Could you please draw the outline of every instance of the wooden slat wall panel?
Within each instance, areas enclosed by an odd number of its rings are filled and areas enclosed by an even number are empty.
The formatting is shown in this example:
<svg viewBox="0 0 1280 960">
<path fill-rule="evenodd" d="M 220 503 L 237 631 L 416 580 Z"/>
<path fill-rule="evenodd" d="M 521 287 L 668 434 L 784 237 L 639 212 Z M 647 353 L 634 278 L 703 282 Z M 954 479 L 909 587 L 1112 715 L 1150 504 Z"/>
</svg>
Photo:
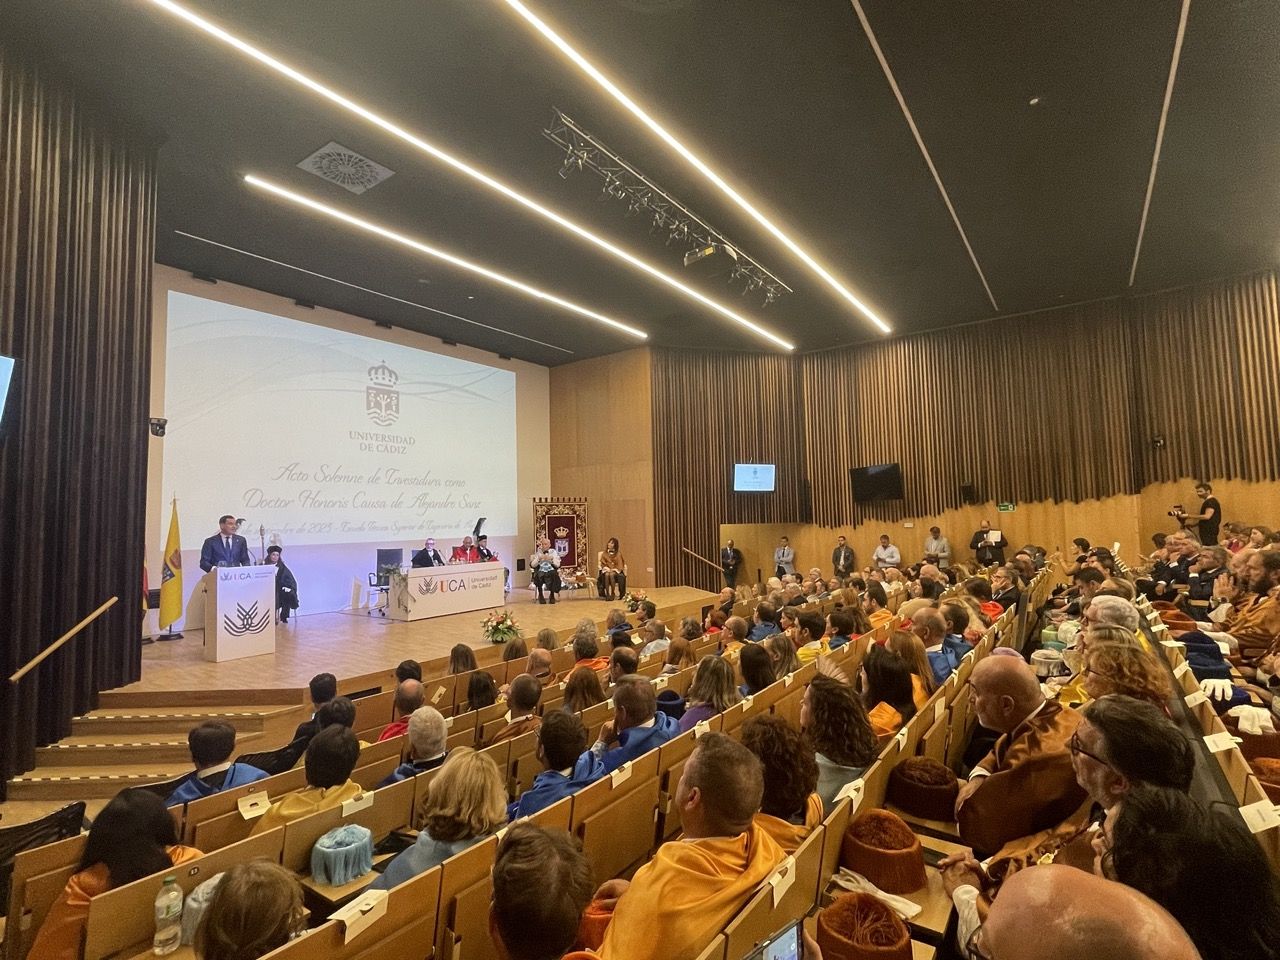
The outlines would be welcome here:
<svg viewBox="0 0 1280 960">
<path fill-rule="evenodd" d="M 683 554 L 682 545 L 716 561 L 718 523 L 731 516 L 731 522 L 755 523 L 802 521 L 808 518 L 800 372 L 792 357 L 735 354 L 717 355 L 658 350 L 653 355 L 654 489 L 656 536 L 657 585 L 686 584 L 712 589 L 720 586 L 717 571 Z M 731 487 L 734 462 L 777 463 L 777 494 L 735 494 Z"/>
<path fill-rule="evenodd" d="M 715 573 L 680 554 L 681 544 L 715 559 L 719 524 L 813 524 L 830 528 L 939 515 L 961 507 L 960 485 L 971 482 L 982 502 L 1078 503 L 1137 493 L 1150 484 L 1197 476 L 1254 482 L 1280 479 L 1280 311 L 1275 273 L 1264 273 L 1133 298 L 1117 298 L 962 328 L 795 357 L 655 352 L 653 398 L 657 583 L 715 586 Z M 896 461 L 903 465 L 906 501 L 855 509 L 850 490 L 850 467 Z M 778 463 L 778 494 L 750 498 L 730 492 L 732 463 L 747 459 Z M 1159 450 L 1151 442 L 1157 433 L 1167 441 Z"/>
<path fill-rule="evenodd" d="M 1116 418 L 1109 402 L 1129 397 L 1131 390 L 1125 343 L 1119 300 L 940 333 L 803 356 L 807 467 L 813 494 L 813 521 L 831 526 L 865 518 L 889 520 L 933 513 L 961 504 L 960 485 L 971 482 L 983 499 L 1084 500 L 1130 489 L 1134 480 L 1127 455 L 1131 435 L 1127 417 Z M 855 510 L 848 474 L 851 467 L 895 461 L 902 464 L 907 497 L 904 504 L 868 505 Z M 1106 370 L 1088 396 L 1079 392 L 1087 370 Z"/>
<path fill-rule="evenodd" d="M 1280 476 L 1280 411 L 1276 393 L 1280 378 L 1280 315 L 1275 274 L 1269 273 L 1136 299 L 1130 303 L 1133 356 L 1142 363 L 1147 379 L 1135 403 L 1146 432 L 1145 441 L 1158 432 L 1168 440 L 1163 450 L 1142 441 L 1135 452 L 1142 476 L 1149 482 L 1168 481 L 1187 476 L 1212 476 L 1250 480 L 1273 480 Z"/>
</svg>

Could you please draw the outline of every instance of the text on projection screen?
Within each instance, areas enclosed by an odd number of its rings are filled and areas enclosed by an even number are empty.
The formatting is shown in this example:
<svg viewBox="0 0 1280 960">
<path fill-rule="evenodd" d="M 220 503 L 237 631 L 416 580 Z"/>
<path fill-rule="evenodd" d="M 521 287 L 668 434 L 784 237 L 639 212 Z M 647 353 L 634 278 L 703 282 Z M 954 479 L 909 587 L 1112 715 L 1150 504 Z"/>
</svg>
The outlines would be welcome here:
<svg viewBox="0 0 1280 960">
<path fill-rule="evenodd" d="M 515 535 L 515 374 L 509 371 L 172 291 L 168 295 L 163 499 L 178 496 L 184 546 L 192 549 L 215 530 L 218 516 L 231 513 L 246 520 L 242 533 L 256 534 L 260 526 L 286 544 L 330 544 L 463 537 L 483 515 L 487 534 Z"/>
</svg>

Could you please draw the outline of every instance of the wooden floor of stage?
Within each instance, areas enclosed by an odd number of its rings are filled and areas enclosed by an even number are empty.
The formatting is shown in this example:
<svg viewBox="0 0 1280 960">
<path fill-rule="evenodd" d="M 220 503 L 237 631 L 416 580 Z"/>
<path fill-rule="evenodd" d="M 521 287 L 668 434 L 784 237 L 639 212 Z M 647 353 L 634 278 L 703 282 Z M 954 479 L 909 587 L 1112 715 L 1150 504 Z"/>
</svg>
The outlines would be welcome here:
<svg viewBox="0 0 1280 960">
<path fill-rule="evenodd" d="M 302 615 L 277 628 L 276 653 L 213 664 L 203 659 L 203 630 L 188 629 L 181 640 L 153 643 L 143 647 L 141 681 L 118 689 L 122 694 L 197 690 L 278 689 L 303 687 L 318 672 L 330 672 L 342 679 L 393 668 L 404 659 L 426 660 L 446 654 L 459 641 L 480 649 L 485 646 L 480 626 L 490 609 L 412 622 L 399 621 L 360 611 Z M 560 631 L 573 628 L 584 617 L 600 622 L 619 603 L 586 596 L 586 591 L 565 591 L 556 605 L 538 605 L 532 591 L 514 590 L 505 608 L 512 611 L 524 635 L 531 637 L 546 626 Z M 684 586 L 647 589 L 648 596 L 661 610 L 680 604 L 710 604 L 717 596 L 698 589 Z"/>
</svg>

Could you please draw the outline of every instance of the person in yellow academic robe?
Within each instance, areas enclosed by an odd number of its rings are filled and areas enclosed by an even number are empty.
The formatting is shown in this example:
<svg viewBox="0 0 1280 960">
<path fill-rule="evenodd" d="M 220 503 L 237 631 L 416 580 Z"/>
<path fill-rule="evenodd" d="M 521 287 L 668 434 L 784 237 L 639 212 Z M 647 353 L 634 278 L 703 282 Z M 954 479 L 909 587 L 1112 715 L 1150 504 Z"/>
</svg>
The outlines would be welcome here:
<svg viewBox="0 0 1280 960">
<path fill-rule="evenodd" d="M 1001 734 L 992 751 L 976 766 L 958 796 L 956 814 L 962 842 L 987 855 L 995 852 L 1008 842 L 1056 826 L 1077 810 L 1087 797 L 1076 779 L 1069 742 L 1080 721 L 1079 714 L 1043 697 L 1038 680 L 1026 661 L 1013 657 L 989 657 L 976 664 L 970 679 L 970 695 L 980 724 Z"/>
<path fill-rule="evenodd" d="M 359 796 L 364 789 L 350 778 L 360 754 L 360 744 L 351 730 L 339 724 L 331 724 L 315 735 L 308 746 L 305 755 L 306 787 L 298 792 L 286 795 L 271 805 L 255 824 L 251 832 L 255 835 L 323 810 L 331 809 Z"/>
<path fill-rule="evenodd" d="M 746 720 L 741 731 L 741 743 L 757 757 L 763 765 L 764 785 L 760 811 L 753 818 L 756 826 L 770 835 L 787 854 L 792 854 L 822 821 L 824 811 L 822 798 L 817 792 L 819 771 L 814 749 L 798 728 L 780 716 L 766 714 Z"/>
<path fill-rule="evenodd" d="M 683 836 L 660 847 L 655 857 L 639 869 L 631 881 L 614 880 L 602 885 L 595 898 L 600 907 L 613 902 L 613 913 L 598 953 L 603 960 L 692 960 L 701 953 L 785 858 L 785 853 L 771 836 L 752 821 L 763 799 L 762 766 L 747 748 L 718 732 L 699 737 L 678 784 L 673 804 L 680 812 Z"/>
</svg>

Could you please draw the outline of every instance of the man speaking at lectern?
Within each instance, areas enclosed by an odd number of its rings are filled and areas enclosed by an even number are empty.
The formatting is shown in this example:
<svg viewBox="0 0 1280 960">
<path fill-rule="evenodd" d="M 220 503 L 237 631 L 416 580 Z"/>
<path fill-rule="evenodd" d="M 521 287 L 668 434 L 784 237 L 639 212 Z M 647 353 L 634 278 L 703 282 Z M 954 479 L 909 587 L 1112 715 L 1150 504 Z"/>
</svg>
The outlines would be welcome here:
<svg viewBox="0 0 1280 960">
<path fill-rule="evenodd" d="M 200 568 L 207 573 L 217 566 L 247 566 L 251 563 L 245 538 L 234 533 L 237 529 L 236 518 L 232 515 L 223 515 L 219 521 L 220 532 L 204 541 L 201 552 Z"/>
</svg>

